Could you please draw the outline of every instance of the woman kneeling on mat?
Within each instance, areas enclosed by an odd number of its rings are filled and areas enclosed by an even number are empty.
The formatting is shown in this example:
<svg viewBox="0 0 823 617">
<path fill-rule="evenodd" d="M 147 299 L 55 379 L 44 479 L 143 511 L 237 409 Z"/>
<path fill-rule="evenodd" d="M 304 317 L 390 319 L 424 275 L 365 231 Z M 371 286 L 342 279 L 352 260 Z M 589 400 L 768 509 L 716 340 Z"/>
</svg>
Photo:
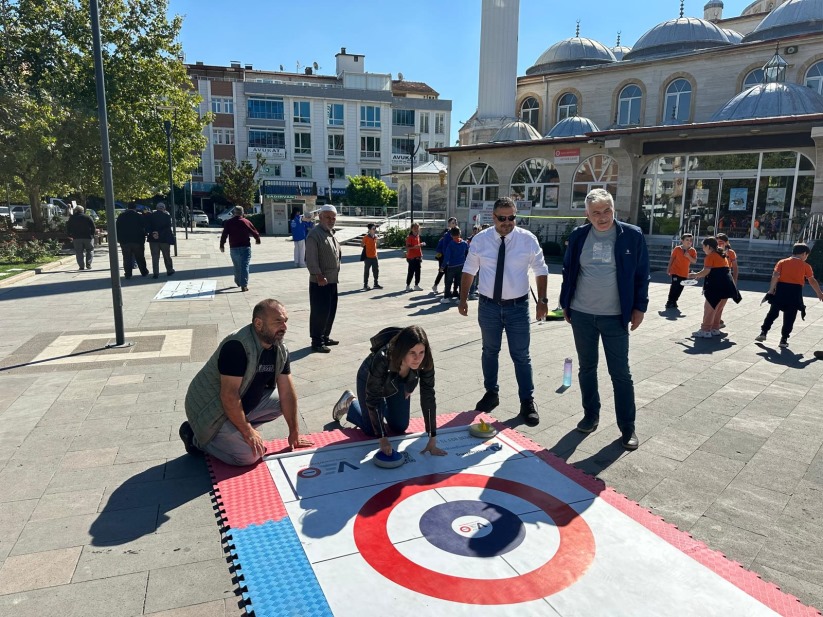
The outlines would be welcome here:
<svg viewBox="0 0 823 617">
<path fill-rule="evenodd" d="M 442 456 L 448 453 L 436 446 L 436 411 L 434 365 L 430 347 L 426 334 L 421 327 L 415 325 L 404 328 L 393 327 L 384 329 L 371 338 L 371 353 L 362 363 L 357 374 L 357 397 L 349 390 L 345 391 L 333 409 L 333 419 L 339 422 L 345 415 L 346 421 L 358 427 L 371 437 L 379 437 L 380 449 L 387 456 L 392 454 L 392 446 L 386 435 L 388 431 L 395 433 L 404 433 L 408 427 L 410 419 L 410 396 L 420 382 L 421 389 L 420 400 L 425 429 L 429 436 L 428 443 L 421 453 L 429 452 L 434 455 Z M 367 413 L 363 412 L 360 401 L 364 401 Z"/>
</svg>

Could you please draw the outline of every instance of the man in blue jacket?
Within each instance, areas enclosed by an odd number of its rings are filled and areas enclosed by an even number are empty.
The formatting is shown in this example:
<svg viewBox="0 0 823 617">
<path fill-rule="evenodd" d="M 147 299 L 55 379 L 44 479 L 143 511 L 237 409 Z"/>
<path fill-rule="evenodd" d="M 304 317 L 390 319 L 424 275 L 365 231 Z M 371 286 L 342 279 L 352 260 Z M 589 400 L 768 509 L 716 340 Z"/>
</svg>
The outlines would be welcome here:
<svg viewBox="0 0 823 617">
<path fill-rule="evenodd" d="M 594 189 L 586 196 L 585 205 L 589 223 L 576 228 L 569 237 L 564 260 L 560 302 L 567 320 L 572 326 L 579 366 L 579 378 L 584 416 L 576 428 L 583 433 L 592 433 L 598 427 L 600 410 L 597 373 L 599 343 L 602 338 L 608 369 L 614 389 L 617 424 L 621 432 L 621 443 L 625 449 L 634 450 L 640 445 L 635 432 L 636 409 L 633 383 L 628 361 L 629 347 L 629 329 L 633 331 L 640 326 L 648 306 L 649 260 L 644 236 L 639 228 L 615 220 L 613 197 L 605 189 Z"/>
</svg>

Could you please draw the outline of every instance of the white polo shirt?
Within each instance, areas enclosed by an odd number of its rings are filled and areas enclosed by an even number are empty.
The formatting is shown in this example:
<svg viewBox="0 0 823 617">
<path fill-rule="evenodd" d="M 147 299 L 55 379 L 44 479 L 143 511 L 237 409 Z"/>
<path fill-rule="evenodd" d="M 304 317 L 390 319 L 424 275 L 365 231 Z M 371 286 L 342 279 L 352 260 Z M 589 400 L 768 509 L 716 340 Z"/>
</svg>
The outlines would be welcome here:
<svg viewBox="0 0 823 617">
<path fill-rule="evenodd" d="M 548 275 L 548 268 L 545 262 L 542 249 L 536 236 L 527 230 L 516 227 L 505 238 L 506 246 L 502 296 L 502 300 L 510 300 L 522 297 L 529 294 L 529 267 L 536 276 Z M 468 255 L 462 271 L 475 276 L 480 273 L 478 288 L 480 294 L 489 298 L 493 297 L 498 255 L 501 241 L 501 237 L 492 226 L 475 235 L 472 239 Z"/>
</svg>

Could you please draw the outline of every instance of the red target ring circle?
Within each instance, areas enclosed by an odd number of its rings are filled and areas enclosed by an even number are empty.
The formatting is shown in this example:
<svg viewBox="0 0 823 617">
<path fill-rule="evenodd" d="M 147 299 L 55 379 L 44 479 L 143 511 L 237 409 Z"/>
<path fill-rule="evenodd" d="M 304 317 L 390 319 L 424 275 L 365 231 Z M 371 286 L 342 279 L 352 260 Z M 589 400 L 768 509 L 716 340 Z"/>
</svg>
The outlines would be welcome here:
<svg viewBox="0 0 823 617">
<path fill-rule="evenodd" d="M 595 542 L 591 529 L 579 514 L 567 504 L 544 492 L 515 481 L 473 474 L 434 474 L 397 483 L 376 494 L 363 505 L 354 521 L 354 539 L 361 556 L 381 575 L 410 590 L 439 599 L 467 604 L 484 605 L 512 604 L 536 600 L 552 595 L 574 584 L 591 566 L 595 553 Z M 421 492 L 446 487 L 472 487 L 490 489 L 510 494 L 534 504 L 553 520 L 559 533 L 560 541 L 556 553 L 546 563 L 527 573 L 509 578 L 481 580 L 454 576 L 433 571 L 410 560 L 396 549 L 389 538 L 387 523 L 392 510 L 406 499 Z"/>
</svg>

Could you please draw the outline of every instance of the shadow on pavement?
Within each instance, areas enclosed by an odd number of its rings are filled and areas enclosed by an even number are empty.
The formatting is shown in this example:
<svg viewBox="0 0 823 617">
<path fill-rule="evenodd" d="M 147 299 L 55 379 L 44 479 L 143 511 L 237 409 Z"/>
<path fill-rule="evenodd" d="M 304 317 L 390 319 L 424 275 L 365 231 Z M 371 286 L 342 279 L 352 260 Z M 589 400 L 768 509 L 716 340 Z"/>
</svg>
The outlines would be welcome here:
<svg viewBox="0 0 823 617">
<path fill-rule="evenodd" d="M 678 341 L 675 343 L 684 347 L 684 353 L 691 355 L 710 355 L 717 352 L 729 349 L 738 344 L 726 338 L 715 338 L 709 339 L 695 339 L 691 348 L 684 341 Z"/>
<path fill-rule="evenodd" d="M 617 437 L 614 441 L 601 448 L 598 452 L 584 459 L 576 461 L 571 465 L 592 476 L 596 476 L 627 453 Z M 555 444 L 546 449 L 565 461 L 576 451 L 578 446 L 586 439 L 588 435 L 572 429 Z"/>
<path fill-rule="evenodd" d="M 766 346 L 758 341 L 755 345 L 764 351 L 755 354 L 761 357 L 766 361 L 777 365 L 786 366 L 790 368 L 797 368 L 801 369 L 811 363 L 817 360 L 813 357 L 804 360 L 804 354 L 797 354 L 791 351 L 787 348 L 780 348 L 774 349 Z"/>
</svg>

